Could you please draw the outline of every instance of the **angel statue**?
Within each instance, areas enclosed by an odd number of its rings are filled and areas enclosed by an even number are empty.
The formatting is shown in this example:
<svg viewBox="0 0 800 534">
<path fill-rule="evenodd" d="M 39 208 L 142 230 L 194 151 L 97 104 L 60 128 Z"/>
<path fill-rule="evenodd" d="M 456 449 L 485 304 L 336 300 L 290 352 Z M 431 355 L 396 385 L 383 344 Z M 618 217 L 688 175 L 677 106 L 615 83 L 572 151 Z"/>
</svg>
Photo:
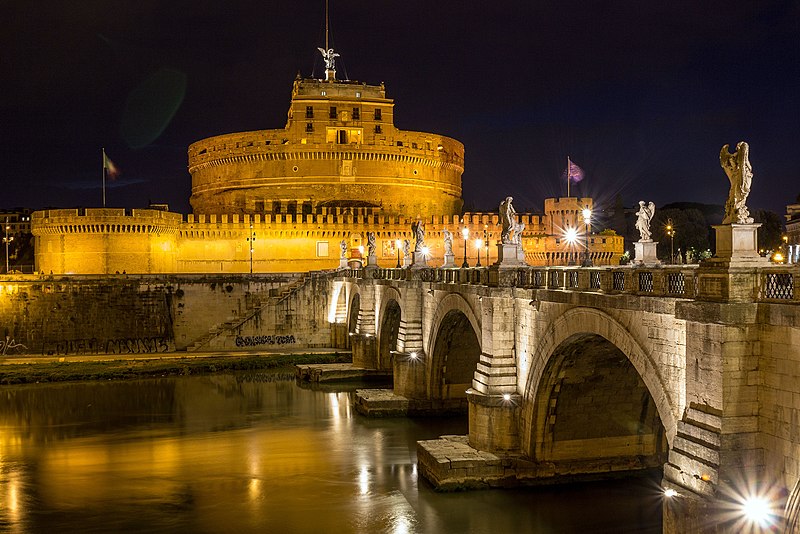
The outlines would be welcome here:
<svg viewBox="0 0 800 534">
<path fill-rule="evenodd" d="M 374 232 L 367 232 L 368 257 L 369 256 L 376 256 L 376 238 Z"/>
<path fill-rule="evenodd" d="M 647 204 L 643 201 L 639 201 L 639 209 L 636 214 L 637 218 L 635 225 L 640 234 L 640 242 L 651 241 L 650 223 L 655 213 L 655 205 L 652 201 Z"/>
<path fill-rule="evenodd" d="M 420 253 L 425 245 L 424 241 L 425 233 L 425 223 L 421 221 L 417 221 L 412 224 L 412 230 L 415 236 L 415 240 L 414 253 Z"/>
<path fill-rule="evenodd" d="M 736 152 L 730 155 L 728 143 L 723 146 L 720 153 L 720 163 L 730 181 L 730 187 L 729 196 L 726 202 L 724 224 L 734 223 L 739 224 L 753 224 L 753 218 L 749 216 L 749 211 L 745 204 L 750 191 L 753 173 L 749 158 L 749 147 L 746 142 L 742 141 L 736 145 Z"/>
<path fill-rule="evenodd" d="M 499 216 L 502 227 L 501 232 L 501 240 L 503 244 L 510 244 L 514 243 L 511 234 L 515 231 L 516 223 L 516 212 L 512 205 L 513 197 L 509 196 L 499 205 Z"/>
<path fill-rule="evenodd" d="M 404 259 L 410 258 L 410 240 L 406 238 L 406 239 L 403 240 L 402 248 L 403 254 Z"/>
<path fill-rule="evenodd" d="M 347 243 L 345 240 L 341 240 L 340 245 L 340 258 L 346 258 L 347 256 Z"/>
<path fill-rule="evenodd" d="M 446 229 L 443 230 L 445 255 L 453 255 L 453 250 L 452 248 L 453 244 L 453 240 L 452 235 L 450 231 Z"/>
<path fill-rule="evenodd" d="M 334 52 L 334 48 L 325 49 L 318 46 L 318 49 L 322 55 L 325 63 L 326 70 L 335 70 L 335 57 L 339 57 L 341 55 Z"/>
</svg>

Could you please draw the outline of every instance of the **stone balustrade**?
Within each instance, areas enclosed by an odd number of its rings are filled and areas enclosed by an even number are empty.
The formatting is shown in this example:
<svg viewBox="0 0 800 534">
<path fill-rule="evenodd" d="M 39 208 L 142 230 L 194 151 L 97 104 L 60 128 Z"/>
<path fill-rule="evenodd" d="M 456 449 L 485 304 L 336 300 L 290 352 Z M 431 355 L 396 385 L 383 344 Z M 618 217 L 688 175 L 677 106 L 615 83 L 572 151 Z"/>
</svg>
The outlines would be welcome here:
<svg viewBox="0 0 800 534">
<path fill-rule="evenodd" d="M 698 297 L 698 288 L 701 280 L 715 275 L 695 265 L 677 265 L 654 268 L 626 266 L 612 267 L 529 267 L 501 270 L 486 267 L 410 269 L 399 268 L 349 269 L 342 271 L 342 275 L 349 278 L 395 280 L 417 280 L 434 283 L 481 285 L 494 287 L 501 286 L 531 289 L 542 289 L 694 299 Z M 800 266 L 769 265 L 750 269 L 756 280 L 756 290 L 752 300 L 768 302 L 799 302 L 800 296 L 794 289 L 794 278 L 800 278 Z"/>
</svg>

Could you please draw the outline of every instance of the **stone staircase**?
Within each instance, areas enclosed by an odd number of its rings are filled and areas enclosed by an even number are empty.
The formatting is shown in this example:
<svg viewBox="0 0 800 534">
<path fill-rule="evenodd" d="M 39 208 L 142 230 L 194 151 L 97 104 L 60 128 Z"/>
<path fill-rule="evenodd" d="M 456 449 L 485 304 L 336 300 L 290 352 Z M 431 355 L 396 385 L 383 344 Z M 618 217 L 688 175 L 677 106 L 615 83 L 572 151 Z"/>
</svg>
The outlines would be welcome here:
<svg viewBox="0 0 800 534">
<path fill-rule="evenodd" d="M 720 461 L 721 412 L 707 406 L 692 404 L 686 409 L 682 420 L 678 422 L 677 434 L 674 440 L 664 472 L 665 478 L 700 495 L 713 496 L 719 481 L 718 477 Z"/>
<path fill-rule="evenodd" d="M 253 306 L 248 308 L 243 315 L 231 319 L 214 327 L 206 334 L 196 340 L 186 348 L 187 352 L 194 352 L 206 347 L 215 339 L 238 328 L 260 313 L 265 305 L 260 299 Z M 309 278 L 305 273 L 304 275 L 286 285 L 281 287 L 276 295 L 272 295 L 267 299 L 267 305 L 284 301 L 306 284 Z"/>
</svg>

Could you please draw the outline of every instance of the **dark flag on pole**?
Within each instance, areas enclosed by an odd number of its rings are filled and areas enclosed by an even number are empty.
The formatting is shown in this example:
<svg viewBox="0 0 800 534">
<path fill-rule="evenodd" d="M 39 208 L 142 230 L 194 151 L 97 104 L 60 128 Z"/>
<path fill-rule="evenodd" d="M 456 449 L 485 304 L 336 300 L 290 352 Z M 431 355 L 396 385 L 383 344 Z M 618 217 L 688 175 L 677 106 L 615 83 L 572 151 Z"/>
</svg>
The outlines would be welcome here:
<svg viewBox="0 0 800 534">
<path fill-rule="evenodd" d="M 103 149 L 103 166 L 105 171 L 108 178 L 112 180 L 118 177 L 120 173 L 118 169 L 115 165 L 106 154 Z"/>
<path fill-rule="evenodd" d="M 582 181 L 585 175 L 583 169 L 576 164 L 568 157 L 567 163 L 567 167 L 562 175 L 562 179 L 566 178 L 567 182 L 567 197 L 571 196 L 570 195 L 570 184 L 574 182 L 575 183 Z"/>
</svg>

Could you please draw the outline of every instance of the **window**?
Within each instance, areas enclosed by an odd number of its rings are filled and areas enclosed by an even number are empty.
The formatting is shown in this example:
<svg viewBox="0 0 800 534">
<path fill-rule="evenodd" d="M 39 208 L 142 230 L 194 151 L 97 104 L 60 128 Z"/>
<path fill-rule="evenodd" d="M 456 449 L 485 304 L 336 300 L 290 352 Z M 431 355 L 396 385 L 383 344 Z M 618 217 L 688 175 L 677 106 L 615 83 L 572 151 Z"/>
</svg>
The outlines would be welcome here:
<svg viewBox="0 0 800 534">
<path fill-rule="evenodd" d="M 312 106 L 307 106 L 306 109 L 306 118 L 313 118 L 314 116 L 314 111 Z"/>
<path fill-rule="evenodd" d="M 397 143 L 396 143 L 398 147 L 402 147 L 403 146 L 403 142 L 401 141 L 397 141 Z"/>
<path fill-rule="evenodd" d="M 308 132 L 313 132 L 313 123 L 309 122 L 306 125 L 305 131 Z"/>
<path fill-rule="evenodd" d="M 360 109 L 358 108 L 353 108 L 352 113 L 353 120 L 360 120 Z"/>
<path fill-rule="evenodd" d="M 272 206 L 272 213 L 275 214 L 280 214 L 281 212 L 281 201 L 273 201 Z"/>
<path fill-rule="evenodd" d="M 308 215 L 312 214 L 312 206 L 310 201 L 304 201 L 302 205 L 302 214 L 304 215 Z"/>
<path fill-rule="evenodd" d="M 317 257 L 328 257 L 329 253 L 329 247 L 327 241 L 318 241 L 316 244 L 316 253 Z"/>
<path fill-rule="evenodd" d="M 338 144 L 347 144 L 347 131 L 345 130 L 339 130 L 338 133 L 338 138 L 337 140 Z"/>
<path fill-rule="evenodd" d="M 361 96 L 361 92 L 357 91 L 355 94 L 356 98 L 360 98 Z"/>
<path fill-rule="evenodd" d="M 296 214 L 297 210 L 297 201 L 291 201 L 287 202 L 287 214 Z"/>
<path fill-rule="evenodd" d="M 374 120 L 377 121 L 381 121 L 382 119 L 382 111 L 380 108 L 376 108 L 374 111 Z"/>
<path fill-rule="evenodd" d="M 321 96 L 326 96 L 327 92 L 325 91 L 321 91 Z"/>
<path fill-rule="evenodd" d="M 412 143 L 412 147 L 413 149 L 417 149 L 418 148 L 417 143 Z"/>
<path fill-rule="evenodd" d="M 337 110 L 336 106 L 331 106 L 329 112 L 329 118 L 334 119 L 338 118 L 337 117 Z"/>
<path fill-rule="evenodd" d="M 263 200 L 261 201 L 255 201 L 255 206 L 254 211 L 259 212 L 264 212 L 265 210 L 265 204 Z"/>
<path fill-rule="evenodd" d="M 381 134 L 382 132 L 382 130 L 381 125 L 375 125 L 374 130 L 376 134 Z"/>
</svg>

